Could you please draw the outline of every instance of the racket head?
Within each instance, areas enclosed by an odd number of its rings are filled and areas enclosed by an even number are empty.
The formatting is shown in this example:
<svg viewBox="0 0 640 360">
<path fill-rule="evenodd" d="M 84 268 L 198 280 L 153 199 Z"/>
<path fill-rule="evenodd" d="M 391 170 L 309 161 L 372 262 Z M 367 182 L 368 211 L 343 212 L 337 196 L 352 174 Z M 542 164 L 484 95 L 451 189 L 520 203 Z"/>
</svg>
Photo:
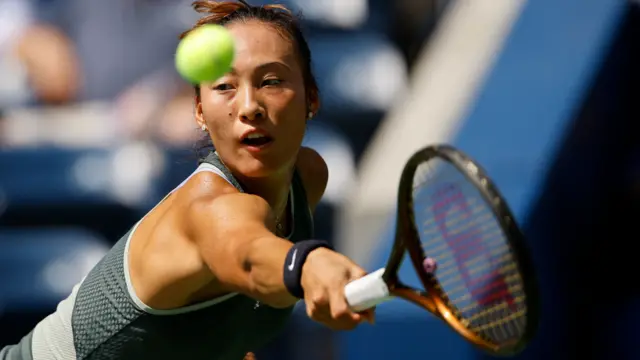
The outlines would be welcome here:
<svg viewBox="0 0 640 360">
<path fill-rule="evenodd" d="M 513 355 L 524 349 L 534 335 L 538 325 L 539 307 L 536 281 L 530 256 L 522 234 L 507 204 L 485 171 L 467 156 L 451 146 L 439 145 L 427 147 L 417 152 L 409 159 L 402 174 L 398 195 L 398 225 L 394 250 L 387 265 L 389 274 L 385 280 L 397 286 L 395 293 L 435 313 L 470 342 L 493 355 Z M 394 277 L 402 260 L 399 250 L 407 251 L 418 276 L 427 292 L 429 299 L 424 299 L 426 294 L 408 290 Z M 433 273 L 426 272 L 423 264 L 428 255 L 438 263 L 438 270 Z M 447 212 L 459 214 L 458 218 L 449 219 Z M 456 206 L 469 211 L 449 211 Z M 459 228 L 448 227 L 457 221 Z M 471 202 L 476 204 L 471 210 Z"/>
</svg>

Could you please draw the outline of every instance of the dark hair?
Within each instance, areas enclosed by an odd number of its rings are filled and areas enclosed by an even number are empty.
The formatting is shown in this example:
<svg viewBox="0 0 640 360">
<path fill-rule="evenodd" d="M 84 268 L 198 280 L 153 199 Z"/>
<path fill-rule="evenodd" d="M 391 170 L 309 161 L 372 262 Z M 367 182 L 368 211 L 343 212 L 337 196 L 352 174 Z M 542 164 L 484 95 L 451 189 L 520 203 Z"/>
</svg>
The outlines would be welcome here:
<svg viewBox="0 0 640 360">
<path fill-rule="evenodd" d="M 260 6 L 251 6 L 245 0 L 227 1 L 202 0 L 191 3 L 196 12 L 204 14 L 191 29 L 184 32 L 180 35 L 180 40 L 200 26 L 210 24 L 225 25 L 236 22 L 245 22 L 249 20 L 256 20 L 271 25 L 286 38 L 290 39 L 296 48 L 303 74 L 304 83 L 308 99 L 319 97 L 319 89 L 312 68 L 311 50 L 303 34 L 299 23 L 300 15 L 296 16 L 287 8 L 283 5 L 276 4 Z M 205 155 L 214 147 L 207 135 L 195 145 L 197 153 L 201 156 Z M 195 87 L 196 96 L 200 98 L 200 87 L 198 83 Z"/>
</svg>

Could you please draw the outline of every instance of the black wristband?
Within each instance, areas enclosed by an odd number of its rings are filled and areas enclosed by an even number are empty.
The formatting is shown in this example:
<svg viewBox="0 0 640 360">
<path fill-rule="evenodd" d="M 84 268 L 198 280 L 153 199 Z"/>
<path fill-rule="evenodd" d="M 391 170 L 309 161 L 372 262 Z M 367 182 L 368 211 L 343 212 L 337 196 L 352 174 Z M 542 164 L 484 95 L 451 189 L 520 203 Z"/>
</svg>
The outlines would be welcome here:
<svg viewBox="0 0 640 360">
<path fill-rule="evenodd" d="M 306 240 L 295 243 L 290 249 L 286 257 L 283 273 L 284 275 L 284 284 L 288 291 L 294 296 L 300 299 L 304 298 L 304 292 L 301 284 L 302 268 L 309 253 L 318 248 L 332 248 L 327 242 L 318 240 Z"/>
</svg>

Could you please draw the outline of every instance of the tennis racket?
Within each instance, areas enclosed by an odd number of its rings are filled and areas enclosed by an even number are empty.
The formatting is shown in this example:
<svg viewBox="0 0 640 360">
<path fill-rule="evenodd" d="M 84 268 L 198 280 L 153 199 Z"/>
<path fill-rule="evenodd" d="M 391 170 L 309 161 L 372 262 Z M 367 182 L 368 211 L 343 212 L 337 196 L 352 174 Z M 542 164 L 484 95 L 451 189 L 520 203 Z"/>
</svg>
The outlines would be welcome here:
<svg viewBox="0 0 640 360">
<path fill-rule="evenodd" d="M 451 146 L 429 146 L 415 153 L 405 165 L 399 184 L 396 238 L 389 258 L 385 267 L 348 284 L 345 289 L 346 300 L 354 311 L 361 311 L 397 297 L 407 300 L 427 310 L 444 321 L 468 341 L 493 355 L 513 355 L 521 351 L 534 335 L 538 320 L 537 288 L 530 258 L 521 233 L 507 204 L 485 172 L 470 158 Z M 404 257 L 407 253 L 424 289 L 416 289 L 403 284 L 397 274 Z"/>
</svg>

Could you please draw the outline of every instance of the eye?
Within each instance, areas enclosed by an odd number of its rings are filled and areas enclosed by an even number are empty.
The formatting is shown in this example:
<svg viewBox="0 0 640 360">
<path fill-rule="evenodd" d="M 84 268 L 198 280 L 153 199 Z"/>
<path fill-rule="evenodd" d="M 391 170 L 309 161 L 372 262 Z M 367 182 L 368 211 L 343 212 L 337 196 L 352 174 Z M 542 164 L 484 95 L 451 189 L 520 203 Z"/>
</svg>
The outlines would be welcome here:
<svg viewBox="0 0 640 360">
<path fill-rule="evenodd" d="M 232 88 L 234 87 L 230 84 L 222 83 L 224 84 L 220 84 L 214 87 L 213 89 L 217 91 L 226 91 L 234 89 Z"/>
<path fill-rule="evenodd" d="M 262 84 L 262 86 L 276 86 L 280 85 L 283 81 L 279 79 L 275 78 L 270 78 L 272 79 L 265 79 Z"/>
</svg>

